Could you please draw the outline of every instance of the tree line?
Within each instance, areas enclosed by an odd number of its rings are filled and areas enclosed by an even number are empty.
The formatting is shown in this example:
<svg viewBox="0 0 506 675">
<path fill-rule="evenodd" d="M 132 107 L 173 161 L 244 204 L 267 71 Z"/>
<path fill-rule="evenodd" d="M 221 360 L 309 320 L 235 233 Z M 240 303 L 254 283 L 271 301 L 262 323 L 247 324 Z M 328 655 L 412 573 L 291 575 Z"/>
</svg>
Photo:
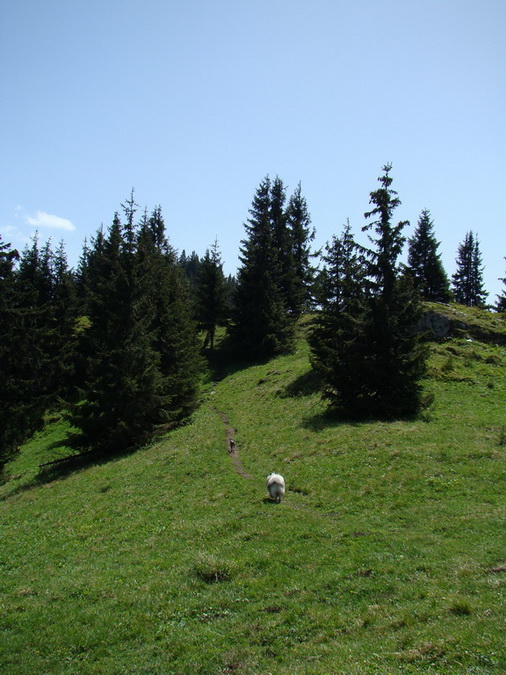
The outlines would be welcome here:
<svg viewBox="0 0 506 675">
<path fill-rule="evenodd" d="M 394 223 L 394 212 L 401 202 L 392 186 L 391 165 L 384 166 L 379 188 L 370 193 L 371 210 L 365 214 L 370 247 L 357 244 L 349 223 L 319 253 L 311 250 L 315 233 L 300 183 L 289 197 L 282 179 L 264 177 L 254 194 L 240 249 L 240 264 L 236 277 L 225 277 L 217 240 L 203 256 L 178 254 L 169 243 L 161 207 L 140 214 L 132 192 L 106 230 L 101 227 L 84 247 L 76 269 L 69 268 L 64 246 L 41 245 L 37 236 L 21 254 L 0 239 L 0 467 L 13 456 L 20 444 L 39 426 L 46 410 L 64 408 L 74 431 L 70 442 L 78 450 L 102 455 L 142 444 L 160 432 L 186 421 L 198 405 L 200 383 L 205 364 L 204 354 L 214 351 L 217 326 L 225 326 L 228 338 L 224 343 L 229 356 L 264 360 L 291 350 L 298 317 L 307 312 L 314 314 L 310 333 L 311 361 L 329 405 L 347 416 L 388 418 L 418 413 L 424 404 L 420 382 L 425 371 L 426 347 L 414 329 L 426 300 L 484 306 L 483 265 L 477 236 L 469 231 L 458 250 L 457 269 L 450 282 L 442 264 L 430 212 L 423 209 L 412 237 L 403 234 L 409 222 Z M 496 310 L 506 312 L 506 290 L 498 299 Z M 407 266 L 398 262 L 406 241 L 408 245 Z"/>
</svg>

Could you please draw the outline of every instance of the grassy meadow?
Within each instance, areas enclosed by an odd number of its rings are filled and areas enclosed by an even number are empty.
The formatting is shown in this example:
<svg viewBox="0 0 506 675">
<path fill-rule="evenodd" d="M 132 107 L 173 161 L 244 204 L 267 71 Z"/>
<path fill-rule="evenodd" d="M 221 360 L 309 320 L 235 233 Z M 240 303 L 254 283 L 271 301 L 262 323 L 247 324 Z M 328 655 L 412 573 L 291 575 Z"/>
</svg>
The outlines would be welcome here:
<svg viewBox="0 0 506 675">
<path fill-rule="evenodd" d="M 415 673 L 497 674 L 506 672 L 506 347 L 470 339 L 464 335 L 433 345 L 426 391 L 435 401 L 420 420 L 389 422 L 344 423 L 327 416 L 311 375 L 307 345 L 301 336 L 296 353 L 264 364 L 222 373 L 222 379 L 205 386 L 203 403 L 191 422 L 143 450 L 100 464 L 38 465 L 68 454 L 65 422 L 55 414 L 7 468 L 6 480 L 0 487 L 0 672 L 8 674 L 272 674 L 345 675 Z M 265 477 L 271 470 L 284 474 L 288 491 L 280 506 L 266 499 Z M 228 452 L 227 436 L 236 439 L 236 457 Z"/>
</svg>

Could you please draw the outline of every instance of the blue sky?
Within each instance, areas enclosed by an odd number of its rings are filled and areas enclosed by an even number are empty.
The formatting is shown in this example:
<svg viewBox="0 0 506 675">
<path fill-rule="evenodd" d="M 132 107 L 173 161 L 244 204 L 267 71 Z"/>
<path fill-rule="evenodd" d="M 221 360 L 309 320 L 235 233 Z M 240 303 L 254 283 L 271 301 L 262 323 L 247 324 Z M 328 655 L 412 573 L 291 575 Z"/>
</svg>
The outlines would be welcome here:
<svg viewBox="0 0 506 675">
<path fill-rule="evenodd" d="M 506 3 L 502 0 L 130 0 L 3 0 L 0 4 L 0 81 L 1 93 L 0 234 L 20 250 L 37 229 L 42 240 L 65 241 L 71 265 L 77 262 L 85 237 L 90 238 L 101 224 L 108 226 L 133 187 L 141 210 L 161 204 L 171 244 L 180 251 L 204 253 L 217 237 L 227 273 L 235 272 L 245 222 L 254 192 L 265 175 L 281 177 L 291 194 L 300 180 L 320 246 L 340 231 L 348 218 L 359 241 L 370 196 L 385 163 L 391 162 L 394 185 L 402 202 L 396 217 L 412 221 L 405 234 L 411 236 L 422 208 L 430 209 L 446 272 L 453 274 L 458 245 L 470 229 L 478 236 L 485 266 L 484 277 L 490 303 L 505 288 L 498 278 L 506 276 L 506 236 L 504 200 L 506 178 Z"/>
</svg>

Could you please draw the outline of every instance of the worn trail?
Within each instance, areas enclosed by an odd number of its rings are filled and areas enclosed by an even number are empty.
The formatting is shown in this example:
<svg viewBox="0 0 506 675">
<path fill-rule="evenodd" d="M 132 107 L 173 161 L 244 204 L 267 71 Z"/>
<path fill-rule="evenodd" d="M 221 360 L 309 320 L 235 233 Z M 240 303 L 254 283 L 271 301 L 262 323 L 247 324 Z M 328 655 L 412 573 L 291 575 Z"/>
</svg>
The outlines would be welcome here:
<svg viewBox="0 0 506 675">
<path fill-rule="evenodd" d="M 224 426 L 227 451 L 232 461 L 233 467 L 237 474 L 246 479 L 253 479 L 252 475 L 246 471 L 240 458 L 239 449 L 235 440 L 236 429 L 231 425 L 227 415 L 213 406 L 213 411 L 220 416 Z M 282 502 L 295 511 L 300 511 L 318 518 L 336 518 L 340 514 L 333 512 L 324 513 L 326 512 L 316 511 L 303 505 L 299 505 L 292 503 Z"/>
<path fill-rule="evenodd" d="M 213 407 L 213 410 L 221 417 L 225 430 L 227 450 L 232 462 L 235 472 L 246 479 L 251 479 L 254 477 L 247 472 L 243 465 L 239 455 L 239 450 L 235 440 L 236 429 L 231 425 L 226 414 Z"/>
</svg>

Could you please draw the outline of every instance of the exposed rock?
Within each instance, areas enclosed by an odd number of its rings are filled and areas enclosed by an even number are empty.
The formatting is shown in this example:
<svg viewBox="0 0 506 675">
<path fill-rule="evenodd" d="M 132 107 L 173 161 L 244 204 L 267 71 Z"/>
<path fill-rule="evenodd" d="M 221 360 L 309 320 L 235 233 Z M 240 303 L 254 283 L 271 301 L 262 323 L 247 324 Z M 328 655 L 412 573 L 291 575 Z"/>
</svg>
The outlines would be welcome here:
<svg viewBox="0 0 506 675">
<path fill-rule="evenodd" d="M 434 338 L 439 340 L 448 336 L 452 331 L 452 321 L 447 317 L 431 310 L 424 313 L 417 327 L 417 332 L 431 332 Z"/>
<path fill-rule="evenodd" d="M 506 344 L 506 333 L 499 327 L 491 327 L 482 325 L 472 320 L 468 320 L 464 313 L 453 310 L 450 316 L 445 313 L 430 309 L 424 313 L 417 326 L 416 331 L 428 334 L 429 339 L 441 340 L 450 337 L 464 337 L 490 343 L 501 344 Z"/>
</svg>

